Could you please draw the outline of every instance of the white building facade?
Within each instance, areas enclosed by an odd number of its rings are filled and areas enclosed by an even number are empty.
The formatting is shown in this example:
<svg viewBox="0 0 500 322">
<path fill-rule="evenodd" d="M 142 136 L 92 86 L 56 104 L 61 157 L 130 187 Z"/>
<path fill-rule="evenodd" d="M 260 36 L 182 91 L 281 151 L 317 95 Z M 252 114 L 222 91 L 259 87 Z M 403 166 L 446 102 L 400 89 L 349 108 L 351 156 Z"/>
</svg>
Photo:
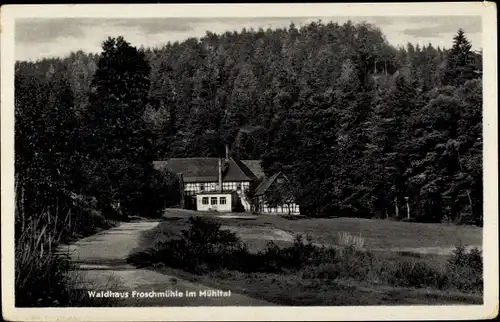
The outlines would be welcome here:
<svg viewBox="0 0 500 322">
<path fill-rule="evenodd" d="M 200 193 L 196 195 L 196 209 L 199 211 L 206 211 L 227 212 L 231 212 L 233 208 L 235 200 L 234 193 Z"/>
</svg>

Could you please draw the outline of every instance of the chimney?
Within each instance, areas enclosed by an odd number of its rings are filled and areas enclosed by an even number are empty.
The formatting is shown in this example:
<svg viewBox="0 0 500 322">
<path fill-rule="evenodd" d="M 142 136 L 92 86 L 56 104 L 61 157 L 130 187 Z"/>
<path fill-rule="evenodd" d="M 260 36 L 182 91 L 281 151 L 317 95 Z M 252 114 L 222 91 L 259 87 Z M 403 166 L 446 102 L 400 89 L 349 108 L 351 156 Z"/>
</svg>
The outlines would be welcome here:
<svg viewBox="0 0 500 322">
<path fill-rule="evenodd" d="M 229 160 L 229 147 L 227 143 L 225 146 L 226 160 Z"/>
<path fill-rule="evenodd" d="M 182 209 L 186 208 L 185 207 L 185 199 L 184 194 L 185 196 L 184 187 L 183 175 L 182 173 L 178 173 L 177 176 L 178 182 L 179 180 L 180 200 L 179 207 Z"/>
<path fill-rule="evenodd" d="M 221 193 L 223 192 L 222 177 L 222 159 L 220 158 L 218 158 L 218 175 L 219 189 Z"/>
</svg>

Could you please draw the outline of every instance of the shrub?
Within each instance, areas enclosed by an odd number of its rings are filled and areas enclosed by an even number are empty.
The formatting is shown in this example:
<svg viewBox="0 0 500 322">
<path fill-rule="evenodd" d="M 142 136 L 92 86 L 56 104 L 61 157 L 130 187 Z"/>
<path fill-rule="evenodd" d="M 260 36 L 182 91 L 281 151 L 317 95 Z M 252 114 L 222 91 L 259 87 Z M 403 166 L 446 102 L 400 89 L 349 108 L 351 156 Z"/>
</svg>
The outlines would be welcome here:
<svg viewBox="0 0 500 322">
<path fill-rule="evenodd" d="M 319 264 L 329 256 L 333 256 L 335 255 L 313 244 L 310 237 L 307 237 L 305 243 L 303 236 L 297 235 L 292 246 L 282 248 L 271 242 L 269 242 L 266 249 L 258 253 L 257 257 L 260 264 L 257 270 L 265 272 L 281 272 L 285 270 L 297 270 L 309 265 L 315 265 Z"/>
<path fill-rule="evenodd" d="M 388 271 L 388 280 L 390 284 L 408 287 L 432 287 L 443 288 L 446 283 L 446 277 L 438 270 L 431 267 L 423 261 L 404 261 L 396 264 L 394 269 Z"/>
<path fill-rule="evenodd" d="M 312 242 L 311 238 L 308 236 L 305 243 L 302 235 L 297 235 L 292 246 L 282 249 L 282 253 L 284 256 L 284 263 L 286 267 L 293 268 L 300 268 L 304 266 L 309 264 L 313 264 L 318 257 L 320 251 L 319 247 L 315 246 Z"/>
<path fill-rule="evenodd" d="M 372 253 L 367 251 L 362 251 L 358 249 L 356 245 L 351 245 L 341 249 L 338 253 L 336 264 L 341 276 L 359 279 L 365 279 L 373 268 L 374 264 L 374 257 Z"/>
<path fill-rule="evenodd" d="M 326 248 L 322 248 L 317 262 L 313 265 L 306 267 L 303 272 L 303 278 L 316 278 L 329 280 L 339 278 L 349 278 L 366 281 L 368 279 L 376 278 L 378 272 L 379 263 L 375 261 L 375 258 L 372 253 L 365 251 L 359 251 L 353 245 L 337 250 Z"/>
<path fill-rule="evenodd" d="M 227 269 L 240 269 L 244 264 L 247 253 L 246 247 L 234 233 L 228 230 L 224 230 L 220 228 L 221 224 L 199 217 L 190 217 L 190 228 L 182 231 L 182 238 L 169 240 L 158 242 L 152 251 L 131 255 L 128 260 L 135 263 L 142 262 L 142 265 L 159 261 L 172 267 L 181 268 L 196 273 L 200 273 L 224 268 Z"/>
<path fill-rule="evenodd" d="M 320 279 L 333 280 L 341 276 L 341 272 L 338 266 L 334 263 L 322 263 L 318 265 L 309 266 L 304 269 L 302 274 L 302 278 L 309 279 L 313 279 L 317 278 Z"/>
<path fill-rule="evenodd" d="M 451 286 L 463 291 L 482 291 L 483 287 L 483 263 L 482 252 L 476 248 L 472 248 L 468 253 L 465 247 L 460 246 L 455 248 L 454 252 L 449 259 L 446 268 L 446 274 L 448 278 L 448 282 Z"/>
</svg>

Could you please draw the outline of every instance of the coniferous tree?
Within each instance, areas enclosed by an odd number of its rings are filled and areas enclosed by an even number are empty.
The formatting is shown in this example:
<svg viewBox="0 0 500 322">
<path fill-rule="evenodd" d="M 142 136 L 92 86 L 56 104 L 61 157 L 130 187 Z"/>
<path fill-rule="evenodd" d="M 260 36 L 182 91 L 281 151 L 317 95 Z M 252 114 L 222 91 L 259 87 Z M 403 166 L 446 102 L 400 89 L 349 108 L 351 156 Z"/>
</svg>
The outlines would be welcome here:
<svg viewBox="0 0 500 322">
<path fill-rule="evenodd" d="M 91 194 L 96 196 L 103 207 L 113 204 L 118 211 L 125 210 L 127 214 L 142 214 L 147 211 L 156 211 L 148 207 L 147 198 L 151 198 L 150 178 L 156 174 L 153 168 L 152 162 L 154 158 L 150 144 L 150 135 L 143 116 L 148 103 L 149 79 L 150 68 L 143 52 L 131 46 L 121 37 L 107 39 L 103 44 L 103 51 L 91 86 L 88 110 L 84 135 L 86 147 L 86 159 L 84 164 Z"/>
<path fill-rule="evenodd" d="M 474 67 L 473 65 L 474 61 L 474 56 L 471 50 L 472 46 L 466 37 L 463 29 L 459 29 L 457 33 L 453 38 L 454 42 L 452 47 L 449 51 L 447 56 L 445 72 L 443 78 L 443 84 L 448 85 L 460 86 L 467 80 L 475 78 Z"/>
</svg>

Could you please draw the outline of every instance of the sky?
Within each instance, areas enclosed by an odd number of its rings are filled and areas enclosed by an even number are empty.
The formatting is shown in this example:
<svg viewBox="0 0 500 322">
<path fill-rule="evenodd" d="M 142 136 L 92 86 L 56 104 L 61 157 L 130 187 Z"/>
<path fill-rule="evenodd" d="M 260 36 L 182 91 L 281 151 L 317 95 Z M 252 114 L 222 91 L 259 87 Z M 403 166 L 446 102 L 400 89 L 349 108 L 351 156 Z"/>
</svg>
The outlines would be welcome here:
<svg viewBox="0 0 500 322">
<path fill-rule="evenodd" d="M 332 17 L 302 18 L 298 17 L 288 18 L 283 17 L 275 18 L 270 17 L 240 18 L 115 18 L 21 18 L 16 20 L 15 31 L 15 54 L 16 60 L 35 60 L 46 57 L 62 57 L 79 50 L 96 53 L 101 51 L 101 44 L 109 36 L 122 36 L 134 46 L 159 47 L 170 41 L 182 41 L 190 37 L 203 37 L 207 30 L 217 33 L 223 33 L 227 31 L 240 30 L 244 27 L 248 29 L 288 27 L 292 21 L 297 27 L 319 19 L 326 23 L 332 21 L 341 24 L 349 20 L 355 23 L 364 21 L 372 23 L 380 28 L 390 43 L 395 46 L 404 45 L 410 42 L 414 44 L 426 45 L 431 42 L 434 46 L 451 48 L 453 36 L 459 28 L 463 28 L 475 51 L 481 48 L 481 32 L 482 24 L 480 16 L 403 16 L 350 17 Z"/>
</svg>

